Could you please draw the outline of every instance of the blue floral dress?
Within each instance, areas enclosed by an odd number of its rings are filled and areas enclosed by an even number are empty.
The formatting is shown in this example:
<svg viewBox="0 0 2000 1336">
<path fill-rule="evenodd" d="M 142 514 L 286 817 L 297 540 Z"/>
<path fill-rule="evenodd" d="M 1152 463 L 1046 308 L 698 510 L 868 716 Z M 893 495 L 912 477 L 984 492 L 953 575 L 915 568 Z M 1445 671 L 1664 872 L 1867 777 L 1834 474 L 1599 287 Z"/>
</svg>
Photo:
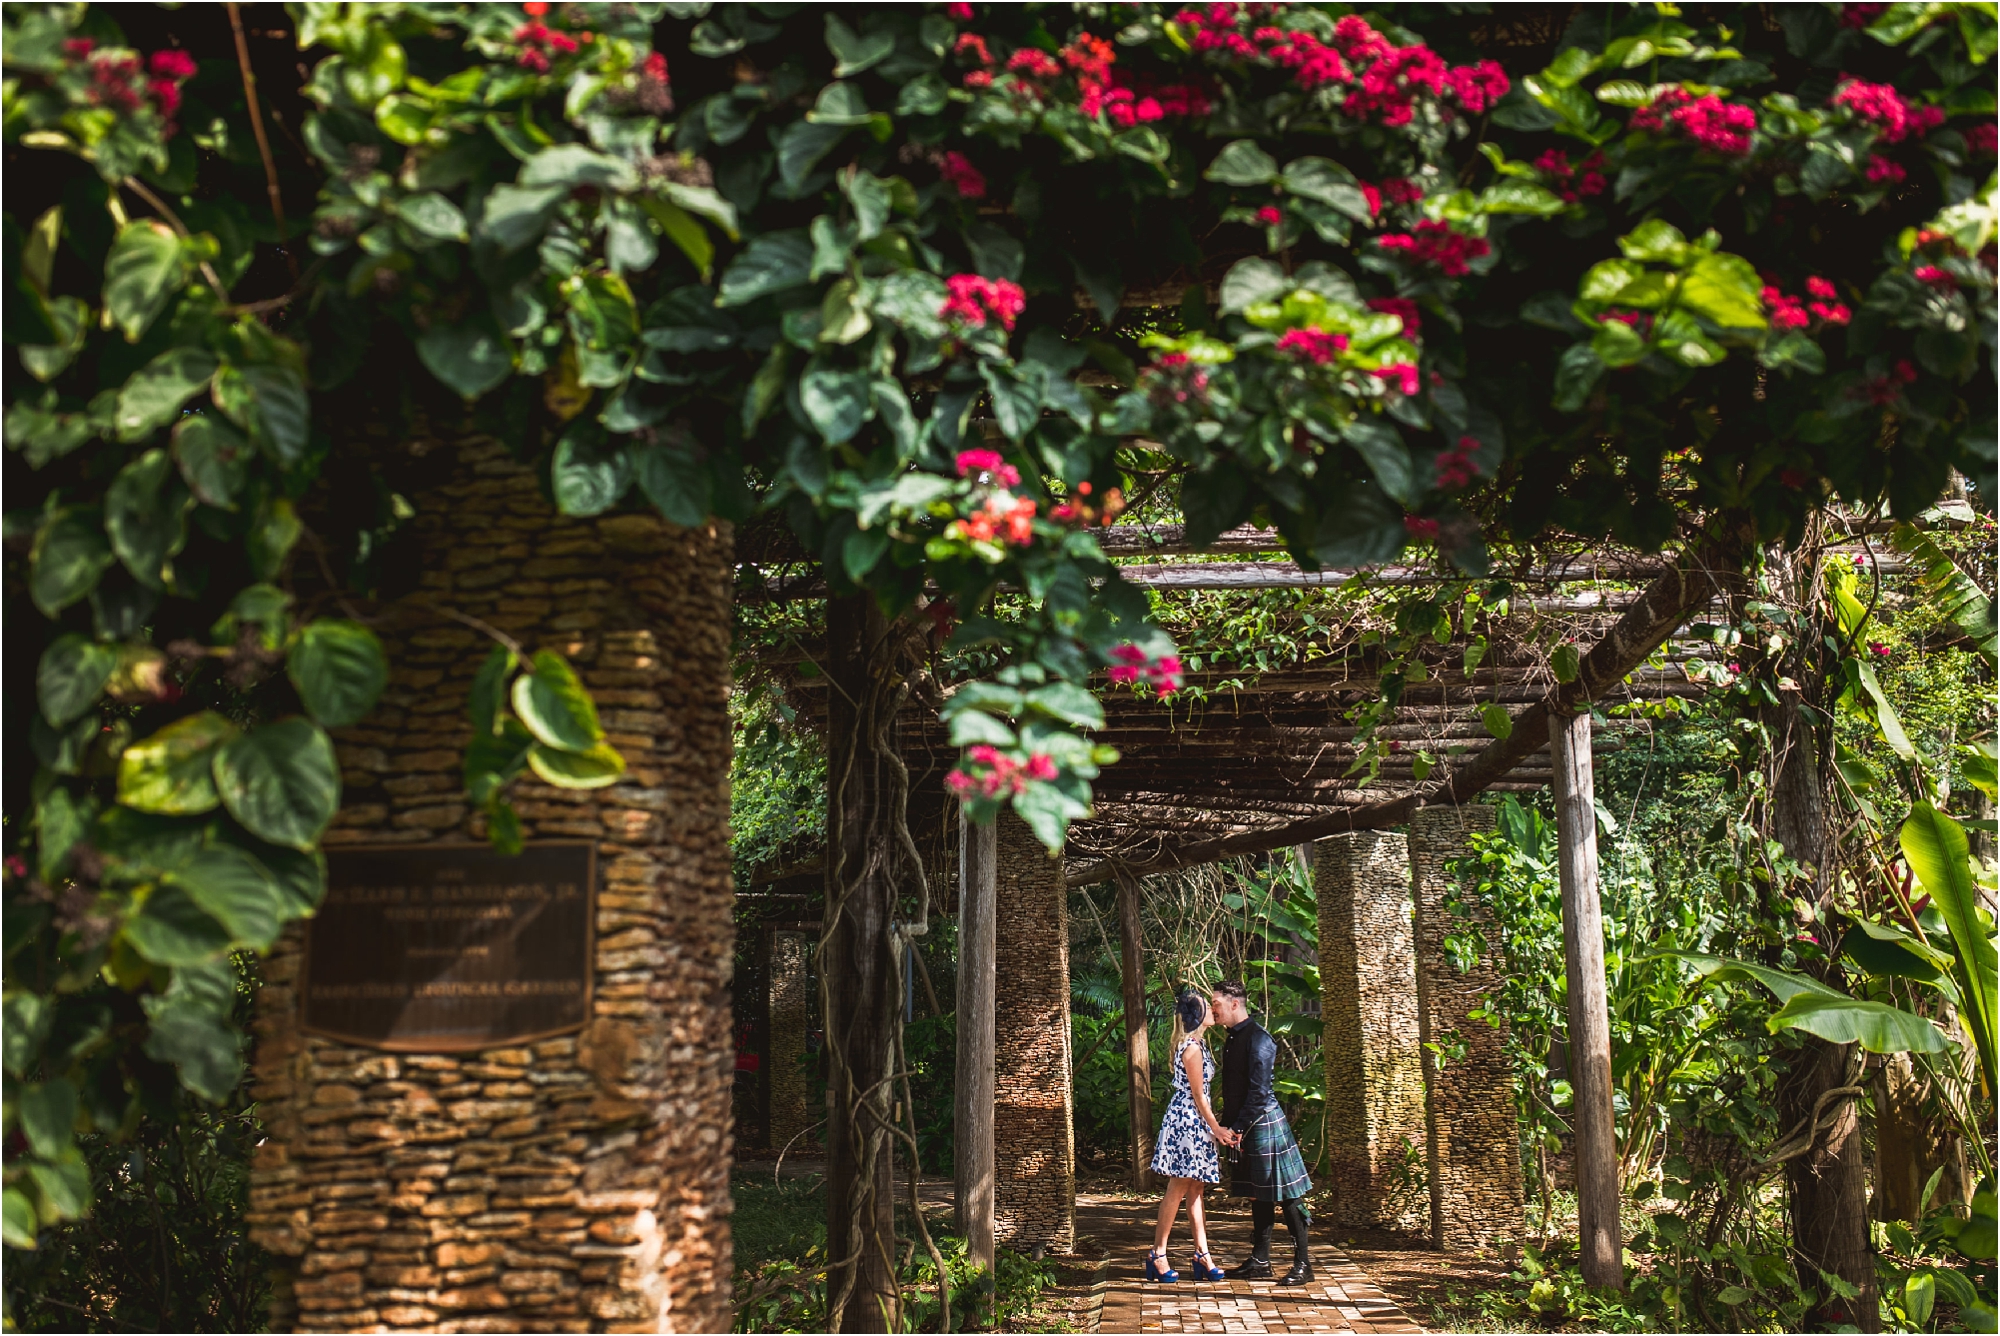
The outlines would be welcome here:
<svg viewBox="0 0 2000 1336">
<path fill-rule="evenodd" d="M 1217 1144 L 1195 1105 L 1182 1056 L 1190 1045 L 1201 1047 L 1204 1091 L 1213 1083 L 1214 1059 L 1208 1048 L 1196 1037 L 1187 1038 L 1173 1057 L 1173 1092 L 1163 1118 L 1150 1169 L 1161 1176 L 1193 1179 L 1219 1185 L 1221 1176 Z"/>
</svg>

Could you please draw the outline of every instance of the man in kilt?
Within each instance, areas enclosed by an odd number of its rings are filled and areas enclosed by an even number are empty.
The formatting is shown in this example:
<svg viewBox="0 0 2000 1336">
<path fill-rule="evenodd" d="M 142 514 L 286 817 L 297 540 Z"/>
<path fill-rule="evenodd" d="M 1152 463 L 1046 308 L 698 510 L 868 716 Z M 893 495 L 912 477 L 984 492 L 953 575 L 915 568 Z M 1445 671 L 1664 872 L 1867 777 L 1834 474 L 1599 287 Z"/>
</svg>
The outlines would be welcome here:
<svg viewBox="0 0 2000 1336">
<path fill-rule="evenodd" d="M 1299 1146 L 1272 1088 L 1277 1047 L 1274 1038 L 1249 1015 L 1244 985 L 1230 980 L 1219 984 L 1211 995 L 1215 1016 L 1228 1030 L 1223 1061 L 1223 1121 L 1234 1134 L 1230 1193 L 1252 1199 L 1253 1245 L 1251 1257 L 1226 1273 L 1234 1279 L 1269 1279 L 1274 1274 L 1269 1258 L 1275 1214 L 1281 1209 L 1295 1250 L 1291 1270 L 1276 1283 L 1283 1286 L 1303 1285 L 1314 1280 L 1307 1235 L 1309 1221 L 1302 1198 L 1313 1189 Z"/>
</svg>

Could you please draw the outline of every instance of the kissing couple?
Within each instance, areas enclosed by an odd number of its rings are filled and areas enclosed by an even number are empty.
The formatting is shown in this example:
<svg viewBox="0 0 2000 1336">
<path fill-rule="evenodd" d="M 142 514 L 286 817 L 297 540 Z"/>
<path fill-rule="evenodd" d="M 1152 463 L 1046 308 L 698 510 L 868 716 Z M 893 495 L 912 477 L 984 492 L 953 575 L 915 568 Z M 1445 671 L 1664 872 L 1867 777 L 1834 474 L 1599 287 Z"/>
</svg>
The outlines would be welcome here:
<svg viewBox="0 0 2000 1336">
<path fill-rule="evenodd" d="M 1230 980 L 1217 985 L 1207 998 L 1190 988 L 1177 999 L 1173 1068 L 1173 1092 L 1163 1117 L 1151 1169 L 1169 1180 L 1159 1211 L 1154 1246 L 1146 1258 L 1146 1279 L 1170 1284 L 1180 1278 L 1168 1265 L 1167 1248 L 1181 1203 L 1186 1202 L 1195 1248 L 1190 1272 L 1196 1280 L 1269 1279 L 1274 1275 L 1269 1258 L 1275 1214 L 1281 1209 L 1294 1247 L 1293 1265 L 1277 1285 L 1300 1286 L 1314 1279 L 1307 1237 L 1309 1219 L 1302 1199 L 1313 1189 L 1299 1146 L 1272 1088 L 1277 1043 L 1250 1015 L 1243 984 Z M 1203 1201 L 1207 1188 L 1221 1182 L 1218 1146 L 1232 1150 L 1231 1196 L 1251 1198 L 1254 1230 L 1251 1257 L 1225 1272 L 1210 1258 Z M 1221 1119 L 1214 1113 L 1209 1096 L 1216 1066 L 1205 1036 L 1210 1024 L 1225 1028 Z"/>
</svg>

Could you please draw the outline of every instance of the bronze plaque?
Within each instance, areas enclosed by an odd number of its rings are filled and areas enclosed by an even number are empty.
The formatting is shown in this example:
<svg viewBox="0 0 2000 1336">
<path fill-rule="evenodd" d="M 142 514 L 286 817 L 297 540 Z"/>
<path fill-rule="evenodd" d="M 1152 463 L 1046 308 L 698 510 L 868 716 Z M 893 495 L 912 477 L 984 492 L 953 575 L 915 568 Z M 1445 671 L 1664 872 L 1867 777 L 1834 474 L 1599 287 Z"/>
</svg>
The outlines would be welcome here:
<svg viewBox="0 0 2000 1336">
<path fill-rule="evenodd" d="M 301 985 L 301 1028 L 307 1032 L 382 1049 L 419 1052 L 464 1051 L 542 1038 L 582 1028 L 590 1015 L 595 885 L 595 845 L 583 842 L 531 844 L 519 855 L 503 855 L 484 845 L 376 846 L 328 849 L 327 896 L 315 917 L 308 920 Z"/>
</svg>

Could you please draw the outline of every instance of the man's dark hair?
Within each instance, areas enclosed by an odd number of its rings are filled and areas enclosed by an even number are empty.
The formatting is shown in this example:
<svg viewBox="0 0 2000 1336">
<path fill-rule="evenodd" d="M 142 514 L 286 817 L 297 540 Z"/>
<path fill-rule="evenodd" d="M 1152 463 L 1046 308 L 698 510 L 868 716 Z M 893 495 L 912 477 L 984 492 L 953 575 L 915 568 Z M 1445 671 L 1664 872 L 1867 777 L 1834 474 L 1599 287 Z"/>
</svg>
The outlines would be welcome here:
<svg viewBox="0 0 2000 1336">
<path fill-rule="evenodd" d="M 1247 991 L 1241 982 L 1230 980 L 1216 984 L 1214 991 L 1217 995 L 1247 1001 Z"/>
</svg>

